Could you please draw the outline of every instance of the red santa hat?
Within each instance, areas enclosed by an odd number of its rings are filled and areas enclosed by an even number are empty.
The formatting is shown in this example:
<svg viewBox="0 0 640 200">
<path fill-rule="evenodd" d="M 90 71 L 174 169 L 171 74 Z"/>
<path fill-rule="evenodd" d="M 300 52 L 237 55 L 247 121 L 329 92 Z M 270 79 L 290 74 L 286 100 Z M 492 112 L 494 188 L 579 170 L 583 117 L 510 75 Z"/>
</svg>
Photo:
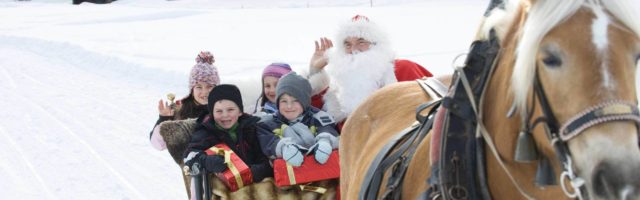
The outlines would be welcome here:
<svg viewBox="0 0 640 200">
<path fill-rule="evenodd" d="M 355 37 L 362 38 L 368 41 L 377 46 L 382 45 L 387 45 L 388 41 L 386 33 L 375 23 L 373 22 L 367 17 L 363 15 L 356 15 L 348 21 L 341 24 L 338 30 L 334 44 L 340 48 L 343 48 L 343 42 L 346 38 L 351 37 Z"/>
</svg>

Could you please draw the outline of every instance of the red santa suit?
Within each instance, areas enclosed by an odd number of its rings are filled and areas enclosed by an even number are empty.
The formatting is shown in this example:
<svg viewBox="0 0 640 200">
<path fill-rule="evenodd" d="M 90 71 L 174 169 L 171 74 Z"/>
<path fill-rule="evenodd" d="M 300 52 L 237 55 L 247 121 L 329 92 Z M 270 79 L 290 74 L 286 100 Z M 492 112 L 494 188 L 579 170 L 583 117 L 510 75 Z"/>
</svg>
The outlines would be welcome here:
<svg viewBox="0 0 640 200">
<path fill-rule="evenodd" d="M 408 60 L 396 59 L 385 34 L 376 24 L 361 16 L 356 16 L 349 21 L 341 25 L 334 43 L 335 45 L 331 52 L 327 52 L 328 65 L 320 70 L 311 68 L 308 77 L 313 89 L 312 105 L 328 112 L 339 122 L 344 121 L 350 113 L 354 111 L 367 97 L 377 90 L 387 85 L 400 81 L 410 81 L 424 77 L 429 77 L 433 75 L 423 67 L 416 63 Z M 345 50 L 343 42 L 348 37 L 362 38 L 372 43 L 369 49 L 363 52 L 355 52 L 349 55 Z"/>
</svg>

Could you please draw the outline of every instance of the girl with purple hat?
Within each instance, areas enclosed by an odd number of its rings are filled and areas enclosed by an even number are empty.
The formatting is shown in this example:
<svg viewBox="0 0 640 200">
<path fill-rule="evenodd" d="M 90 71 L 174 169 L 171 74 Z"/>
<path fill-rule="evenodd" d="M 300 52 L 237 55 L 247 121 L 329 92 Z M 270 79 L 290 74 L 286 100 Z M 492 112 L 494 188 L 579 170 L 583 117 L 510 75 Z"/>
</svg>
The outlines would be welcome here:
<svg viewBox="0 0 640 200">
<path fill-rule="evenodd" d="M 256 104 L 256 108 L 253 113 L 272 114 L 278 111 L 275 104 L 276 98 L 276 87 L 279 79 L 284 75 L 292 71 L 291 67 L 285 63 L 272 63 L 263 69 L 262 78 L 262 93 L 258 99 Z"/>
</svg>

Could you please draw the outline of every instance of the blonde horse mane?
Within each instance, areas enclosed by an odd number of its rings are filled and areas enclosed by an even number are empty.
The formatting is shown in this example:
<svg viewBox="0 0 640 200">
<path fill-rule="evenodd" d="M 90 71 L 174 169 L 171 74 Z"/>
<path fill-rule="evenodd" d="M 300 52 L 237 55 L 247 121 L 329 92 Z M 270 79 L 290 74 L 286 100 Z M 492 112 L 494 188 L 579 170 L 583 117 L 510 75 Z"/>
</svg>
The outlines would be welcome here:
<svg viewBox="0 0 640 200">
<path fill-rule="evenodd" d="M 615 17 L 637 35 L 640 36 L 640 23 L 637 22 L 640 18 L 638 6 L 634 4 L 634 0 L 564 0 L 560 1 L 554 0 L 538 0 L 535 4 L 531 5 L 527 0 L 520 1 L 516 0 L 505 2 L 505 9 L 494 9 L 481 28 L 481 38 L 488 38 L 489 31 L 494 29 L 500 39 L 504 38 L 517 13 L 519 6 L 523 6 L 526 13 L 527 11 L 527 21 L 520 35 L 519 43 L 516 49 L 517 58 L 515 62 L 514 71 L 511 79 L 514 98 L 514 102 L 521 115 L 526 115 L 526 111 L 527 95 L 529 94 L 535 73 L 535 60 L 542 38 L 557 25 L 563 22 L 578 10 L 583 7 L 588 7 L 594 10 L 600 9 L 609 11 L 609 13 Z"/>
</svg>

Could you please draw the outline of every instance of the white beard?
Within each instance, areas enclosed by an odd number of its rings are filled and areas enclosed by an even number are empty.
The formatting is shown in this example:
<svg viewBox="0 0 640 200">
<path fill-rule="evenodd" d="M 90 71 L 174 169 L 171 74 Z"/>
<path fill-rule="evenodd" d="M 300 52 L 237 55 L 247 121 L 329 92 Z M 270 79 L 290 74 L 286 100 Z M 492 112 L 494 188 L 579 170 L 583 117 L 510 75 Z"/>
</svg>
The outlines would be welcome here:
<svg viewBox="0 0 640 200">
<path fill-rule="evenodd" d="M 352 112 L 371 94 L 381 88 L 389 84 L 397 82 L 394 71 L 394 56 L 393 52 L 384 50 L 380 48 L 373 47 L 367 51 L 354 54 L 346 54 L 339 52 L 330 55 L 329 60 L 330 66 L 325 67 L 330 79 L 329 89 L 324 98 L 325 108 L 329 113 L 333 115 L 336 121 L 342 121 Z"/>
</svg>

